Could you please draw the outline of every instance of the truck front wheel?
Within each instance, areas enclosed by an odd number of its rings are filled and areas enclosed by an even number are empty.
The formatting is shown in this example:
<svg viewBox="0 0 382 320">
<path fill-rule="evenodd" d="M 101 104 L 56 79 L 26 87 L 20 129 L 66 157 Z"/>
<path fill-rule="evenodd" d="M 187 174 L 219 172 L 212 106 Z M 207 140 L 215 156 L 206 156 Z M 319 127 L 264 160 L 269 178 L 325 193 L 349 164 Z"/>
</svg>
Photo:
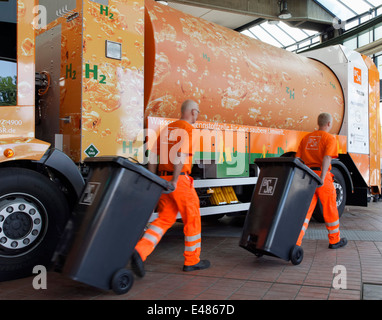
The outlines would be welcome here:
<svg viewBox="0 0 382 320">
<path fill-rule="evenodd" d="M 0 281 L 10 280 L 31 275 L 35 265 L 43 265 L 48 267 L 58 241 L 63 231 L 70 212 L 65 196 L 56 185 L 45 176 L 32 170 L 21 168 L 0 168 L 0 175 L 1 182 L 0 187 Z"/>
</svg>

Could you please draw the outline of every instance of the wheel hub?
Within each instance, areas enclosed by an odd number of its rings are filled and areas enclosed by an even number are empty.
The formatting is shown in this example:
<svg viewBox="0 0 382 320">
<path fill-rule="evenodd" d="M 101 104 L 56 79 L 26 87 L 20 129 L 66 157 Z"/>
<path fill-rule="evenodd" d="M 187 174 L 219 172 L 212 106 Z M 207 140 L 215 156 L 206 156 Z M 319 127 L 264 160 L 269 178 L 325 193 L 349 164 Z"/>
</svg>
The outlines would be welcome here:
<svg viewBox="0 0 382 320">
<path fill-rule="evenodd" d="M 130 281 L 128 277 L 126 276 L 122 276 L 124 277 L 121 277 L 119 284 L 121 289 L 125 289 L 127 288 Z"/>
<path fill-rule="evenodd" d="M 11 214 L 5 219 L 3 227 L 3 231 L 6 237 L 14 239 L 20 239 L 26 236 L 29 232 L 32 225 L 32 221 L 29 215 L 28 215 L 23 212 L 16 212 Z"/>
<path fill-rule="evenodd" d="M 17 198 L 4 206 L 0 211 L 0 245 L 8 249 L 23 249 L 36 241 L 42 230 L 42 218 L 38 209 L 32 204 L 21 198 Z"/>
<path fill-rule="evenodd" d="M 340 184 L 335 181 L 334 182 L 334 187 L 336 191 L 336 199 L 337 207 L 339 207 L 343 201 L 343 194 L 344 192 L 342 187 L 341 184 Z"/>
</svg>

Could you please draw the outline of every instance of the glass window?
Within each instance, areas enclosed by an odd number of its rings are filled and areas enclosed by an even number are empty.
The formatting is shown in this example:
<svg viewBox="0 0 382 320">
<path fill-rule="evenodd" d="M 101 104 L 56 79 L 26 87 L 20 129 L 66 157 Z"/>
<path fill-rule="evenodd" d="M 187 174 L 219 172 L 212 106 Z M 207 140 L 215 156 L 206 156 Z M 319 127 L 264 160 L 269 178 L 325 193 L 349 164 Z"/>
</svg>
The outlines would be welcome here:
<svg viewBox="0 0 382 320">
<path fill-rule="evenodd" d="M 345 4 L 359 15 L 360 14 L 367 12 L 371 7 L 371 6 L 362 0 L 355 1 L 353 0 L 343 0 L 341 1 Z"/>
<path fill-rule="evenodd" d="M 382 79 L 382 55 L 379 56 L 375 58 L 375 63 L 378 69 L 380 75 L 380 79 Z"/>
<path fill-rule="evenodd" d="M 316 36 L 316 37 L 312 39 L 312 44 L 317 44 L 321 43 L 321 37 L 320 36 Z"/>
<path fill-rule="evenodd" d="M 358 49 L 357 48 L 357 39 L 356 37 L 351 39 L 350 39 L 344 42 L 343 45 L 348 48 L 352 50 Z"/>
<path fill-rule="evenodd" d="M 270 44 L 274 46 L 280 47 L 281 46 L 279 42 L 274 39 L 265 29 L 258 25 L 249 29 L 252 33 L 262 41 L 266 43 Z"/>
<path fill-rule="evenodd" d="M 16 105 L 17 101 L 17 89 L 16 85 L 17 69 L 17 31 L 16 26 L 17 4 L 17 0 L 7 0 L 9 1 L 0 2 L 0 43 L 3 43 L 0 47 L 0 106 L 9 106 Z"/>
<path fill-rule="evenodd" d="M 4 61 L 0 60 L 0 106 L 9 106 L 16 105 L 17 101 L 16 92 L 16 82 L 17 66 L 16 62 Z"/>
<path fill-rule="evenodd" d="M 359 41 L 358 46 L 361 47 L 370 43 L 373 42 L 372 32 L 367 32 L 360 35 L 359 36 Z"/>
<path fill-rule="evenodd" d="M 373 16 L 369 14 L 367 15 L 366 15 L 360 18 L 360 20 L 361 24 L 365 23 L 372 19 L 373 17 Z"/>
<path fill-rule="evenodd" d="M 282 46 L 286 46 L 294 43 L 293 39 L 290 39 L 286 33 L 281 29 L 278 26 L 278 24 L 271 24 L 267 22 L 263 23 L 262 24 L 263 28 L 265 29 L 277 39 L 282 45 Z M 281 44 L 277 45 L 280 46 L 280 45 Z"/>
<path fill-rule="evenodd" d="M 347 20 L 357 15 L 357 14 L 350 10 L 347 6 L 336 0 L 320 0 L 316 2 L 318 2 L 321 4 L 337 17 L 342 20 Z"/>
<path fill-rule="evenodd" d="M 297 50 L 297 45 L 293 45 L 291 46 L 286 48 L 286 50 L 290 51 L 294 51 Z"/>
<path fill-rule="evenodd" d="M 304 32 L 308 34 L 308 36 L 312 36 L 318 34 L 318 32 L 313 30 L 303 29 Z"/>
<path fill-rule="evenodd" d="M 311 41 L 309 40 L 304 41 L 299 43 L 299 48 L 303 48 L 307 47 L 311 45 Z"/>
<path fill-rule="evenodd" d="M 243 34 L 249 37 L 254 38 L 258 40 L 258 38 L 252 33 L 248 30 L 245 30 L 241 32 Z"/>
<path fill-rule="evenodd" d="M 297 47 L 292 45 L 296 44 L 301 51 L 302 46 L 306 45 L 305 40 L 311 36 L 315 36 L 319 32 L 305 29 L 294 28 L 280 20 L 277 24 L 271 24 L 264 22 L 256 26 L 250 27 L 250 30 L 255 34 L 255 37 L 263 41 L 280 47 L 280 45 L 288 50 L 294 51 Z M 342 22 L 346 22 L 345 29 L 346 31 L 356 27 L 362 23 L 369 21 L 374 17 L 374 10 L 372 14 L 366 14 L 370 10 L 382 5 L 382 0 L 314 0 L 335 17 L 340 18 Z M 360 36 L 359 43 L 359 47 L 382 38 L 382 26 L 375 26 L 375 37 L 373 40 L 373 34 L 366 33 Z M 358 39 L 354 38 L 347 41 L 343 44 L 353 50 L 358 48 Z M 320 39 L 315 38 L 310 45 L 320 43 Z M 254 35 L 247 31 L 243 31 L 244 34 L 254 37 Z M 382 7 L 378 9 L 377 15 L 382 14 Z M 361 18 L 360 15 L 365 14 Z M 305 43 L 299 43 L 303 41 Z M 259 27 L 261 26 L 263 30 Z"/>
<path fill-rule="evenodd" d="M 301 29 L 293 27 L 291 27 L 285 23 L 284 22 L 280 22 L 278 26 L 287 33 L 294 39 L 297 41 L 300 41 L 306 38 L 307 38 L 307 36 Z"/>
<path fill-rule="evenodd" d="M 375 28 L 375 41 L 376 41 L 382 38 L 382 26 L 378 26 L 380 27 Z"/>
<path fill-rule="evenodd" d="M 380 5 L 382 5 L 382 0 L 368 0 L 368 3 L 370 3 L 376 7 Z"/>
<path fill-rule="evenodd" d="M 0 1 L 0 21 L 3 22 L 12 23 L 16 23 L 17 11 L 17 0 L 4 0 Z"/>
<path fill-rule="evenodd" d="M 347 22 L 345 26 L 345 30 L 348 30 L 359 25 L 359 19 L 356 19 L 350 22 Z"/>
</svg>

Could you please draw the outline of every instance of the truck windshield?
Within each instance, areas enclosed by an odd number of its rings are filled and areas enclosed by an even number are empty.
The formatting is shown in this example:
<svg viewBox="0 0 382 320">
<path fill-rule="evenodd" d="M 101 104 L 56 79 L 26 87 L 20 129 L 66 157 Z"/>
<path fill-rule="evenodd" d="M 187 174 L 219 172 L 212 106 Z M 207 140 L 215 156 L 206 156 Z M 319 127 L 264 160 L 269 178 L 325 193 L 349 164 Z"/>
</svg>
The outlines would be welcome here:
<svg viewBox="0 0 382 320">
<path fill-rule="evenodd" d="M 11 106 L 16 105 L 17 89 L 16 85 L 17 69 L 17 30 L 16 26 L 17 8 L 17 0 L 2 0 L 0 3 L 0 106 Z"/>
</svg>

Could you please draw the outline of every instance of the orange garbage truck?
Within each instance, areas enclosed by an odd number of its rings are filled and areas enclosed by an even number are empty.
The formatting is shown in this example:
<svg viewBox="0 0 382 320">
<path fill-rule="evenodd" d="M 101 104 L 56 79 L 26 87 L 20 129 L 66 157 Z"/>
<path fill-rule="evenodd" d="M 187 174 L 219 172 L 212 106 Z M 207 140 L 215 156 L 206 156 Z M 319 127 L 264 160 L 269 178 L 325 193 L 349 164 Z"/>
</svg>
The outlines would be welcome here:
<svg viewBox="0 0 382 320">
<path fill-rule="evenodd" d="M 332 133 L 336 136 L 340 157 L 332 163 L 337 193 L 337 205 L 341 214 L 346 204 L 366 206 L 369 196 L 380 193 L 380 153 L 381 135 L 379 105 L 379 74 L 371 59 L 339 45 L 299 55 L 274 47 L 212 23 L 180 12 L 151 0 L 61 0 L 9 0 L 0 2 L 0 176 L 0 281 L 30 275 L 35 265 L 48 265 L 86 181 L 87 168 L 82 161 L 87 157 L 120 156 L 146 163 L 152 145 L 162 127 L 179 117 L 180 105 L 185 99 L 194 99 L 200 106 L 201 114 L 194 128 L 198 135 L 192 173 L 201 203 L 200 215 L 221 215 L 247 211 L 259 171 L 254 162 L 255 158 L 289 156 L 295 152 L 302 137 L 316 128 L 316 120 L 319 113 L 330 112 L 334 119 Z M 315 215 L 318 220 L 323 218 L 318 204 Z"/>
</svg>

